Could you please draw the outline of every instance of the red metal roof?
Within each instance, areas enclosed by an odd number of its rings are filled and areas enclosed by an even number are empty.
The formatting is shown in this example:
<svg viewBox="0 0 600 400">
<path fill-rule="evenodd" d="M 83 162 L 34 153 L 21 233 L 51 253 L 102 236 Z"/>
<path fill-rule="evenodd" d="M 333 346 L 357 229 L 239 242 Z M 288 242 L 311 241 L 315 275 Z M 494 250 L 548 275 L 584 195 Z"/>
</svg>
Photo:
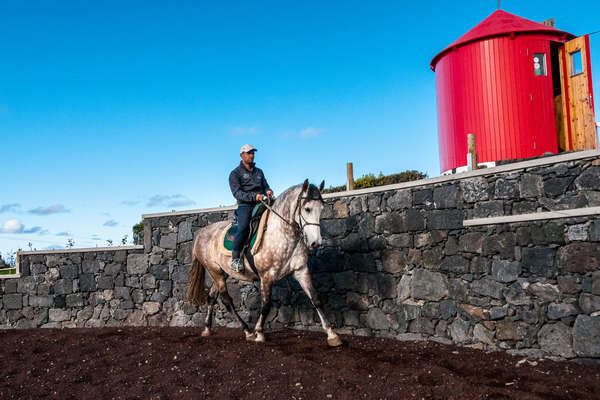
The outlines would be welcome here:
<svg viewBox="0 0 600 400">
<path fill-rule="evenodd" d="M 507 12 L 501 10 L 497 10 L 480 23 L 457 40 L 433 58 L 430 65 L 433 70 L 436 64 L 443 54 L 452 49 L 465 44 L 485 38 L 510 34 L 512 33 L 533 32 L 541 33 L 546 32 L 552 33 L 558 35 L 566 35 L 566 38 L 574 38 L 575 36 L 570 34 L 539 23 L 534 22 Z"/>
</svg>

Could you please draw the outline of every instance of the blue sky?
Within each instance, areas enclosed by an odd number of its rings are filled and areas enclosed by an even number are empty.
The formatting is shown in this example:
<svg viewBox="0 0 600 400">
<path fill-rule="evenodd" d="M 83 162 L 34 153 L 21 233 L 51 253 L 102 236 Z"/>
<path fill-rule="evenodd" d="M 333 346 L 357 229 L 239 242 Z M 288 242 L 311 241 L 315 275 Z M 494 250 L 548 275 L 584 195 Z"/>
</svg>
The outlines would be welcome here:
<svg viewBox="0 0 600 400">
<path fill-rule="evenodd" d="M 230 171 L 239 162 L 238 147 L 247 142 L 259 148 L 257 158 L 276 194 L 308 177 L 314 182 L 326 181 L 326 186 L 344 184 L 346 162 L 353 161 L 356 178 L 367 173 L 393 173 L 415 168 L 434 176 L 439 174 L 434 73 L 429 69 L 430 58 L 496 10 L 496 1 L 471 1 L 387 2 L 234 2 L 218 5 L 205 2 L 71 2 L 3 1 L 0 5 L 0 52 L 0 131 L 3 165 L 0 175 L 0 253 L 32 244 L 37 249 L 62 247 L 72 237 L 76 247 L 104 246 L 108 238 L 117 243 L 145 213 L 202 208 L 234 204 L 226 181 Z M 598 1 L 583 1 L 566 8 L 564 1 L 533 0 L 529 2 L 502 0 L 502 9 L 537 22 L 555 16 L 558 28 L 578 35 L 600 30 Z M 591 39 L 594 86 L 600 91 L 600 33 Z"/>
</svg>

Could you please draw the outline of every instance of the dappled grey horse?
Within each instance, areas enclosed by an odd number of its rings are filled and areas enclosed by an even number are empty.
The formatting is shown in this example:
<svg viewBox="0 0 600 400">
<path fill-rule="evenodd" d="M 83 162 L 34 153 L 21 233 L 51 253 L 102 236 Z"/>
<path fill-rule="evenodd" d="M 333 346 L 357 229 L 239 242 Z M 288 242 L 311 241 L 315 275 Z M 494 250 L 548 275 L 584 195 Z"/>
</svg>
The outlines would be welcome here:
<svg viewBox="0 0 600 400">
<path fill-rule="evenodd" d="M 267 221 L 260 248 L 253 256 L 254 263 L 258 276 L 253 270 L 244 256 L 244 273 L 236 273 L 230 267 L 231 256 L 222 251 L 223 244 L 222 239 L 224 230 L 230 225 L 228 221 L 218 222 L 200 229 L 196 235 L 192 252 L 193 260 L 189 278 L 188 299 L 199 305 L 208 302 L 208 306 L 203 336 L 210 336 L 214 305 L 219 295 L 223 304 L 241 325 L 247 340 L 264 341 L 263 326 L 271 307 L 271 293 L 274 282 L 292 274 L 298 282 L 316 309 L 327 337 L 327 343 L 331 346 L 338 346 L 343 343 L 331 327 L 325 316 L 316 291 L 312 283 L 307 264 L 309 248 L 315 248 L 321 245 L 320 217 L 323 206 L 321 194 L 324 182 L 318 187 L 308 183 L 308 179 L 301 185 L 293 186 L 282 193 L 273 206 Z M 237 313 L 226 287 L 227 276 L 246 281 L 260 280 L 262 306 L 253 333 Z M 214 282 L 207 296 L 205 285 L 205 273 L 206 269 Z"/>
</svg>

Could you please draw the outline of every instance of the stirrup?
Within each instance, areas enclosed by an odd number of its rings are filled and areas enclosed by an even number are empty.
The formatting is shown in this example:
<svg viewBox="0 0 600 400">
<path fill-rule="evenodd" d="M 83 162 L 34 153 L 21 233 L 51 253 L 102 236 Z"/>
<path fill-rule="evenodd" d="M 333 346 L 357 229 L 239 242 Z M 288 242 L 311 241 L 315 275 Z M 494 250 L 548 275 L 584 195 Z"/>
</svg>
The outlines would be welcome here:
<svg viewBox="0 0 600 400">
<path fill-rule="evenodd" d="M 230 267 L 234 272 L 239 273 L 243 273 L 244 269 L 244 265 L 240 258 L 235 258 L 237 259 L 232 259 L 231 264 L 230 262 Z"/>
</svg>

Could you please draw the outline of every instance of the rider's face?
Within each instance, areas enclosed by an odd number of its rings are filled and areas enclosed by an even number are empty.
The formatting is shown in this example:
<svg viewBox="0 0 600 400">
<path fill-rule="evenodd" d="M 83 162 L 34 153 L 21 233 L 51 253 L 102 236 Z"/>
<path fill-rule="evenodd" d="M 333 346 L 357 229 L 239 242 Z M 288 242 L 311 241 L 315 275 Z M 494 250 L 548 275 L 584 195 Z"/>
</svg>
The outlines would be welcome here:
<svg viewBox="0 0 600 400">
<path fill-rule="evenodd" d="M 254 161 L 254 151 L 249 151 L 251 152 L 245 152 L 240 154 L 241 157 L 243 161 L 247 164 L 253 163 Z"/>
</svg>

